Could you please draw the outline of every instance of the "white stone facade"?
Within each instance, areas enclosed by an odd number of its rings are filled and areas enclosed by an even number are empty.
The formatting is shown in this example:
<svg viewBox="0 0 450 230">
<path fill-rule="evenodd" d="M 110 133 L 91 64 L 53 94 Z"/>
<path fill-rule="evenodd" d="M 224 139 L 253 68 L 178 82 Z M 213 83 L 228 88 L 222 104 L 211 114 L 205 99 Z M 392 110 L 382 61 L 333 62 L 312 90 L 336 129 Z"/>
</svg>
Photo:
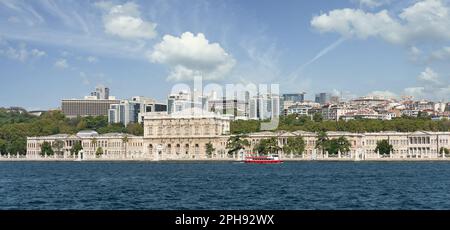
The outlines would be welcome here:
<svg viewBox="0 0 450 230">
<path fill-rule="evenodd" d="M 45 141 L 51 144 L 60 139 L 64 144 L 63 152 L 51 157 L 57 159 L 69 159 L 77 157 L 70 154 L 70 150 L 76 142 L 81 142 L 83 149 L 83 159 L 130 160 L 230 160 L 240 159 L 244 156 L 231 156 L 227 155 L 226 143 L 230 136 L 230 121 L 225 117 L 211 113 L 196 114 L 192 113 L 185 114 L 176 113 L 144 116 L 144 136 L 135 136 L 127 134 L 112 133 L 100 135 L 93 131 L 81 132 L 76 135 L 59 134 L 51 136 L 27 138 L 27 159 L 43 159 L 40 155 L 41 146 Z M 347 153 L 342 153 L 338 156 L 328 156 L 315 148 L 317 139 L 317 133 L 299 131 L 293 132 L 278 131 L 280 132 L 265 132 L 251 133 L 246 137 L 252 145 L 246 149 L 246 154 L 251 154 L 251 149 L 262 139 L 276 137 L 281 148 L 286 144 L 289 137 L 300 136 L 306 141 L 306 147 L 303 153 L 295 155 L 279 151 L 280 157 L 287 160 L 292 159 L 302 160 L 321 159 L 374 160 L 380 159 L 393 160 L 424 159 L 446 159 L 445 154 L 438 153 L 442 147 L 450 150 L 450 132 L 415 132 L 411 133 L 391 132 L 367 133 L 327 132 L 329 139 L 344 136 L 351 142 L 351 150 Z M 388 156 L 380 156 L 375 150 L 377 141 L 388 140 L 393 146 L 394 151 Z M 209 142 L 213 145 L 214 151 L 211 155 L 206 155 L 206 146 Z M 103 148 L 103 153 L 100 157 L 95 154 L 99 147 Z"/>
</svg>

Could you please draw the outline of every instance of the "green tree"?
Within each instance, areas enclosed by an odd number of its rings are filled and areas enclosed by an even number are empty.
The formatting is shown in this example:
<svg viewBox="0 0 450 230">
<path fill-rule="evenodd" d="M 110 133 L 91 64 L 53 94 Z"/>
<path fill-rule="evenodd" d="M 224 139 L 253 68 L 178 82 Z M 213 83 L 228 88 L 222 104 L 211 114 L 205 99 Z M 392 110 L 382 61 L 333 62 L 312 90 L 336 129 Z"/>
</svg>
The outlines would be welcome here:
<svg viewBox="0 0 450 230">
<path fill-rule="evenodd" d="M 122 123 L 115 123 L 113 124 L 109 124 L 103 127 L 98 128 L 97 131 L 97 132 L 101 134 L 110 133 L 123 133 L 128 132 Z"/>
<path fill-rule="evenodd" d="M 441 155 L 444 154 L 447 156 L 449 153 L 450 155 L 450 150 L 448 148 L 442 147 L 441 147 L 439 152 Z"/>
<path fill-rule="evenodd" d="M 329 138 L 328 137 L 327 133 L 324 131 L 320 131 L 317 133 L 317 137 L 316 144 L 315 148 L 318 149 L 324 154 L 324 152 L 327 147 Z"/>
<path fill-rule="evenodd" d="M 102 147 L 98 147 L 95 154 L 96 154 L 97 159 L 98 158 L 103 155 L 104 151 L 103 151 Z"/>
<path fill-rule="evenodd" d="M 70 151 L 71 155 L 77 155 L 83 148 L 81 144 L 82 143 L 78 141 L 71 147 Z"/>
<path fill-rule="evenodd" d="M 314 113 L 313 117 L 313 121 L 318 122 L 322 122 L 323 121 L 323 117 L 321 113 Z"/>
<path fill-rule="evenodd" d="M 40 155 L 43 156 L 51 156 L 55 153 L 54 152 L 50 143 L 45 141 L 41 146 L 41 151 Z"/>
<path fill-rule="evenodd" d="M 235 120 L 230 123 L 230 127 L 231 133 L 236 134 L 242 134 L 256 132 L 260 131 L 260 121 L 256 120 L 246 120 L 248 121 L 242 120 Z"/>
<path fill-rule="evenodd" d="M 94 148 L 98 147 L 97 146 L 97 138 L 93 137 L 91 140 L 91 146 Z"/>
<path fill-rule="evenodd" d="M 254 150 L 260 155 L 266 155 L 276 153 L 281 149 L 278 144 L 278 140 L 274 137 L 267 139 L 262 139 L 255 145 Z"/>
<path fill-rule="evenodd" d="M 6 155 L 7 153 L 7 146 L 8 142 L 2 139 L 0 139 L 0 154 L 2 155 Z"/>
<path fill-rule="evenodd" d="M 127 125 L 126 130 L 127 133 L 138 136 L 143 136 L 144 131 L 143 126 L 142 124 L 138 123 L 131 123 Z"/>
<path fill-rule="evenodd" d="M 328 140 L 326 145 L 325 149 L 329 154 L 334 155 L 338 154 L 339 152 L 344 153 L 346 153 L 350 151 L 351 145 L 350 141 L 346 138 L 342 136 L 340 138 Z"/>
<path fill-rule="evenodd" d="M 61 140 L 58 140 L 54 141 L 52 145 L 52 149 L 54 150 L 57 155 L 62 155 L 63 153 L 64 142 Z"/>
<path fill-rule="evenodd" d="M 210 159 L 216 149 L 214 148 L 211 142 L 205 144 L 206 152 L 207 155 Z"/>
<path fill-rule="evenodd" d="M 124 135 L 122 139 L 122 141 L 124 152 L 124 156 L 127 157 L 127 147 L 129 140 L 128 135 Z"/>
<path fill-rule="evenodd" d="M 8 151 L 11 155 L 16 156 L 17 154 L 21 155 L 25 155 L 26 153 L 26 142 L 25 137 L 16 137 L 16 138 L 10 141 L 9 142 L 7 146 L 7 153 Z"/>
<path fill-rule="evenodd" d="M 226 149 L 228 149 L 228 154 L 231 155 L 236 153 L 240 150 L 251 145 L 247 139 L 244 138 L 247 136 L 239 135 L 234 135 L 236 136 L 231 136 L 228 140 L 226 145 Z"/>
<path fill-rule="evenodd" d="M 76 127 L 76 128 L 78 131 L 87 129 L 87 122 L 85 120 L 81 119 L 81 121 L 80 119 Z"/>
<path fill-rule="evenodd" d="M 351 143 L 346 137 L 342 136 L 336 140 L 338 147 L 338 151 L 340 151 L 342 153 L 346 153 L 350 152 L 351 144 Z"/>
<path fill-rule="evenodd" d="M 303 154 L 304 150 L 305 150 L 306 144 L 303 138 L 304 137 L 298 136 L 294 137 L 290 137 L 287 139 L 287 143 L 283 146 L 283 152 L 293 154 L 296 156 Z"/>
<path fill-rule="evenodd" d="M 390 155 L 390 153 L 394 150 L 392 145 L 391 145 L 387 139 L 385 139 L 383 140 L 377 141 L 377 145 L 374 151 L 377 152 L 378 152 L 383 155 Z"/>
</svg>

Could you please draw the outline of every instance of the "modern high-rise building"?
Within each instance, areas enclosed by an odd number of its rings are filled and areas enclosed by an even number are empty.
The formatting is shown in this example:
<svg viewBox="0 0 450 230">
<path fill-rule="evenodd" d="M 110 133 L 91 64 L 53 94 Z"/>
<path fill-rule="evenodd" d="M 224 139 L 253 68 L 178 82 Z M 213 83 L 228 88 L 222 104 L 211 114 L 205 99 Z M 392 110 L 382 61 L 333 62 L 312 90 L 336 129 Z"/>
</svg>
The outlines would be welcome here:
<svg viewBox="0 0 450 230">
<path fill-rule="evenodd" d="M 150 98 L 140 97 L 142 96 L 137 96 L 129 100 L 122 100 L 119 104 L 115 104 L 111 105 L 108 114 L 108 123 L 122 123 L 125 127 L 130 123 L 143 123 L 143 118 L 147 113 L 158 112 L 167 112 L 167 105 L 158 103 L 154 99 Z"/>
<path fill-rule="evenodd" d="M 172 94 L 169 95 L 167 101 L 167 108 L 168 114 L 174 113 L 193 108 L 202 109 L 206 111 L 208 108 L 208 98 L 205 96 L 201 95 L 197 95 L 195 92 L 193 93 L 182 91 L 180 91 L 180 92 Z"/>
<path fill-rule="evenodd" d="M 120 103 L 120 100 L 111 100 L 89 99 L 62 99 L 62 111 L 67 117 L 72 118 L 79 116 L 83 117 L 88 116 L 107 116 L 110 105 Z"/>
<path fill-rule="evenodd" d="M 121 100 L 116 100 L 114 96 L 109 96 L 109 88 L 102 86 L 97 86 L 95 92 L 92 92 L 90 96 L 87 96 L 83 99 L 63 99 L 61 103 L 61 108 L 63 112 L 67 117 L 71 118 L 79 116 L 108 116 L 108 112 L 110 105 L 115 104 L 119 104 Z"/>
<path fill-rule="evenodd" d="M 118 104 L 112 104 L 110 107 L 108 115 L 108 122 L 111 123 L 121 123 L 125 125 L 125 126 L 129 124 L 130 123 L 137 123 L 138 119 L 138 116 L 140 108 L 140 104 L 127 100 L 123 100 Z"/>
<path fill-rule="evenodd" d="M 329 95 L 326 93 L 320 93 L 315 95 L 315 101 L 316 103 L 320 103 L 322 105 L 329 103 Z"/>
<path fill-rule="evenodd" d="M 98 99 L 109 99 L 109 88 L 105 87 L 106 86 L 98 85 L 93 93 L 92 91 L 90 95 L 97 98 Z"/>
<path fill-rule="evenodd" d="M 285 101 L 291 101 L 295 103 L 298 102 L 304 102 L 304 97 L 306 93 L 304 92 L 300 93 L 298 93 L 284 94 L 282 95 L 282 99 Z"/>
<path fill-rule="evenodd" d="M 248 117 L 248 113 L 247 109 L 248 105 L 247 101 L 235 99 L 230 99 L 222 98 L 224 99 L 209 100 L 208 103 L 208 111 L 213 112 L 219 113 L 225 115 L 230 115 L 236 118 L 246 118 Z"/>
<path fill-rule="evenodd" d="M 249 118 L 252 119 L 256 119 L 260 120 L 269 119 L 280 116 L 281 110 L 280 103 L 281 101 L 279 95 L 275 94 L 265 94 L 263 95 L 257 95 L 250 99 L 249 108 Z"/>
</svg>

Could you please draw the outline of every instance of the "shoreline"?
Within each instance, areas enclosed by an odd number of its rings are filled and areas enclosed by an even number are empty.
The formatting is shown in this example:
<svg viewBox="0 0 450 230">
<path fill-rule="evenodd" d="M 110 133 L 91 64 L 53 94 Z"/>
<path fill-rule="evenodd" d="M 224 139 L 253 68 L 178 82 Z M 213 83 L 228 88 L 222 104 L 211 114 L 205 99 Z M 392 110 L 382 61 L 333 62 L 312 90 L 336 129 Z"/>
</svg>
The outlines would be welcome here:
<svg viewBox="0 0 450 230">
<path fill-rule="evenodd" d="M 44 159 L 31 159 L 11 158 L 9 159 L 0 159 L 0 162 L 138 162 L 167 163 L 226 163 L 245 163 L 241 160 L 231 159 L 200 159 L 192 160 L 188 159 L 170 160 L 159 160 L 143 159 L 139 160 L 135 159 L 87 159 L 79 161 L 80 160 L 66 159 L 54 159 L 50 158 Z M 390 159 L 368 159 L 364 160 L 346 159 L 314 159 L 316 160 L 308 159 L 283 159 L 284 163 L 313 162 L 450 162 L 450 158 L 438 159 L 427 158 L 421 159 L 416 159 L 412 158 L 406 159 Z"/>
</svg>

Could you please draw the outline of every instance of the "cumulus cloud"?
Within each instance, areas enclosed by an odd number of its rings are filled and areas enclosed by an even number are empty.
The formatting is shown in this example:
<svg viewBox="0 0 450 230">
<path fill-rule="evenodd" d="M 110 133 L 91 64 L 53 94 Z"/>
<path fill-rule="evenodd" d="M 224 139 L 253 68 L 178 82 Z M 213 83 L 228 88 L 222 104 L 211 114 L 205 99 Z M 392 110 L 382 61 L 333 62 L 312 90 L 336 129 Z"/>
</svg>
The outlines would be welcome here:
<svg viewBox="0 0 450 230">
<path fill-rule="evenodd" d="M 156 28 L 157 24 L 149 21 L 144 20 L 141 16 L 138 5 L 132 2 L 128 2 L 122 5 L 115 5 L 110 2 L 99 2 L 94 5 L 106 12 L 103 18 L 104 27 L 106 33 L 120 37 L 126 39 L 151 39 L 157 36 Z"/>
<path fill-rule="evenodd" d="M 416 46 L 412 46 L 411 48 L 410 46 L 409 53 L 409 57 L 411 61 L 418 61 L 422 53 L 422 51 L 418 48 Z"/>
<path fill-rule="evenodd" d="M 58 60 L 54 63 L 54 65 L 55 67 L 61 69 L 65 69 L 69 67 L 69 65 L 66 59 L 60 59 Z"/>
<path fill-rule="evenodd" d="M 431 69 L 432 68 L 427 67 L 418 77 L 418 80 L 423 81 L 423 82 L 429 84 L 427 83 L 434 84 L 440 84 L 439 78 L 438 74 Z"/>
<path fill-rule="evenodd" d="M 85 85 L 89 85 L 90 83 L 90 81 L 86 73 L 84 72 L 80 72 L 80 73 L 79 75 L 82 80 L 82 83 Z"/>
<path fill-rule="evenodd" d="M 46 55 L 46 52 L 37 49 L 33 49 L 29 50 L 26 45 L 22 43 L 17 47 L 6 45 L 6 47 L 2 48 L 0 48 L 0 55 L 4 56 L 11 59 L 16 60 L 23 62 L 24 62 L 31 58 L 40 58 Z M 7 44 L 6 41 L 5 44 Z"/>
<path fill-rule="evenodd" d="M 181 81 L 182 80 L 190 80 L 197 76 L 201 76 L 206 80 L 219 79 L 224 77 L 235 65 L 235 60 L 217 43 L 210 43 L 201 32 L 196 35 L 189 32 L 185 32 L 180 37 L 176 37 L 169 35 L 165 35 L 162 41 L 154 46 L 154 50 L 148 53 L 148 57 L 151 62 L 164 64 L 170 67 L 171 71 L 167 80 Z"/>
<path fill-rule="evenodd" d="M 373 91 L 367 95 L 370 96 L 379 97 L 387 99 L 394 99 L 398 97 L 398 95 L 390 91 L 384 90 L 386 91 Z"/>
<path fill-rule="evenodd" d="M 433 52 L 431 55 L 430 59 L 433 60 L 443 60 L 450 59 L 450 46 L 446 47 L 444 47 L 441 49 Z"/>
<path fill-rule="evenodd" d="M 404 89 L 404 94 L 417 98 L 440 99 L 444 99 L 448 100 L 450 93 L 450 86 L 449 82 L 442 80 L 438 74 L 433 70 L 428 67 L 416 77 L 420 84 L 419 86 L 411 87 Z"/>
<path fill-rule="evenodd" d="M 86 60 L 90 63 L 94 63 L 98 62 L 98 58 L 97 58 L 93 56 L 89 56 L 89 58 L 88 56 Z"/>
<path fill-rule="evenodd" d="M 379 7 L 386 4 L 390 3 L 390 0 L 352 0 L 352 2 L 359 4 L 360 7 L 364 7 L 371 8 Z"/>
<path fill-rule="evenodd" d="M 313 17 L 311 21 L 311 26 L 321 32 L 335 32 L 347 37 L 354 37 L 364 39 L 371 37 L 376 37 L 395 44 L 412 44 L 425 41 L 448 41 L 450 38 L 450 8 L 443 0 L 425 0 L 414 4 L 404 9 L 399 15 L 391 16 L 387 10 L 382 10 L 376 13 L 366 12 L 360 9 L 337 9 L 321 15 Z"/>
<path fill-rule="evenodd" d="M 47 54 L 43 51 L 41 51 L 37 49 L 32 49 L 31 51 L 31 55 L 35 57 L 42 57 L 46 55 Z"/>
</svg>

